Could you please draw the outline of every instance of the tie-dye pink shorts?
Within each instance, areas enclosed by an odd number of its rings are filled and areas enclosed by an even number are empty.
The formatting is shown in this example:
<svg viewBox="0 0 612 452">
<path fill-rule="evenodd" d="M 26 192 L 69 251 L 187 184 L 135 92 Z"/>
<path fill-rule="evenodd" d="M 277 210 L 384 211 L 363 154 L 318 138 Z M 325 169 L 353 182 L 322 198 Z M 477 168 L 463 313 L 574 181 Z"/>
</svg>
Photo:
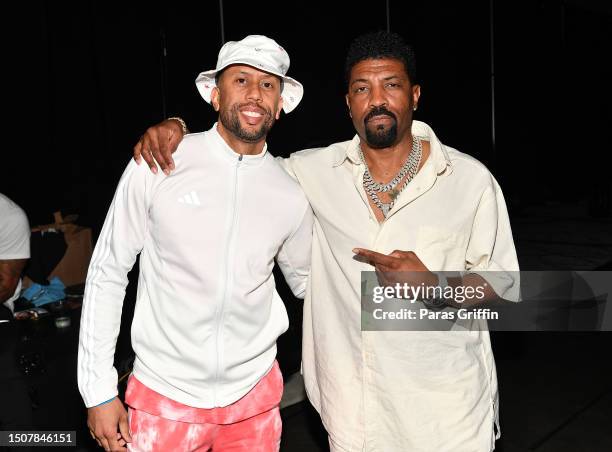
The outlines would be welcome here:
<svg viewBox="0 0 612 452">
<path fill-rule="evenodd" d="M 242 398 L 229 406 L 209 409 L 191 407 L 172 400 L 150 389 L 132 375 L 129 380 L 126 395 L 126 403 L 129 407 L 128 411 L 130 431 L 133 440 L 128 446 L 128 450 L 136 452 L 153 451 L 197 451 L 266 452 L 279 450 L 282 425 L 279 410 L 279 405 L 283 389 L 283 379 L 276 361 L 273 367 L 258 383 L 253 389 Z"/>
</svg>

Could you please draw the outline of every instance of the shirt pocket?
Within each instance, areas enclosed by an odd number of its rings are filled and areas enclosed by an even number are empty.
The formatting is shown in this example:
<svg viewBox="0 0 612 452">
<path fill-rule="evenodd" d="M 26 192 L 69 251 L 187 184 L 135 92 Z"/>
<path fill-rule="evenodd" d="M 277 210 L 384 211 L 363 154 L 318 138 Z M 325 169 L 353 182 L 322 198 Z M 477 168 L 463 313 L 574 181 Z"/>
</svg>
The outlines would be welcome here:
<svg viewBox="0 0 612 452">
<path fill-rule="evenodd" d="M 467 246 L 467 239 L 466 235 L 458 231 L 438 227 L 428 226 L 420 226 L 417 231 L 416 248 L 415 252 L 420 259 L 430 271 L 461 271 L 465 269 L 465 258 Z"/>
</svg>

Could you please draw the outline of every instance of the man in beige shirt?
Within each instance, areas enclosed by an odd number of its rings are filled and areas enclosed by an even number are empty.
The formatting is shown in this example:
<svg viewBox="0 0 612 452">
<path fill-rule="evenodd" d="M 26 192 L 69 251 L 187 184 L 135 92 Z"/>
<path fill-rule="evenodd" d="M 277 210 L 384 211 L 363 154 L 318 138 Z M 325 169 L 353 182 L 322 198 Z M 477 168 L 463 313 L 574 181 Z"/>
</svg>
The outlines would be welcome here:
<svg viewBox="0 0 612 452">
<path fill-rule="evenodd" d="M 332 451 L 491 451 L 499 434 L 497 377 L 488 333 L 485 328 L 468 331 L 361 331 L 361 272 L 376 269 L 383 279 L 397 271 L 420 271 L 421 279 L 410 283 L 440 284 L 436 271 L 463 271 L 464 277 L 448 278 L 446 285 L 479 286 L 488 281 L 486 300 L 498 297 L 518 300 L 518 264 L 503 194 L 490 172 L 478 160 L 442 144 L 429 126 L 412 118 L 420 97 L 413 52 L 398 35 L 381 32 L 357 37 L 347 55 L 347 106 L 357 133 L 352 140 L 295 153 L 283 161 L 286 170 L 300 183 L 315 213 L 311 274 L 304 304 L 303 345 L 303 372 L 308 397 L 319 413 L 328 432 Z M 171 154 L 183 135 L 177 121 L 166 121 L 148 131 L 134 148 L 137 161 L 142 155 L 152 168 L 154 156 L 166 173 L 173 169 Z M 489 280 L 486 271 L 496 271 L 497 278 Z"/>
</svg>

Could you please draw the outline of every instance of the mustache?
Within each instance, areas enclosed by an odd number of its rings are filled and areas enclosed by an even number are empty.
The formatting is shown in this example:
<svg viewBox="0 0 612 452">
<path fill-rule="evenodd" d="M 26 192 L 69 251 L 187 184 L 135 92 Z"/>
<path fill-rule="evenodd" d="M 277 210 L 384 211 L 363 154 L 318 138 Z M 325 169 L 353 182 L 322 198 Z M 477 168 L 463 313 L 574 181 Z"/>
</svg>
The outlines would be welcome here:
<svg viewBox="0 0 612 452">
<path fill-rule="evenodd" d="M 366 123 L 371 119 L 376 116 L 386 115 L 397 121 L 397 119 L 395 115 L 384 107 L 385 106 L 381 106 L 379 107 L 374 107 L 364 118 L 364 123 Z"/>
</svg>

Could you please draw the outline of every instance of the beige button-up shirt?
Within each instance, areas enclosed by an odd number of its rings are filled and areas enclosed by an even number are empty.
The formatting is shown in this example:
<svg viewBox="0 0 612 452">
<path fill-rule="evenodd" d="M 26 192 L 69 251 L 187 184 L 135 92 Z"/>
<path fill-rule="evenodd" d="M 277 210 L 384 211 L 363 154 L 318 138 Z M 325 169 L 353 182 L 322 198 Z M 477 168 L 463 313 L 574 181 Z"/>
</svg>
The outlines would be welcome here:
<svg viewBox="0 0 612 452">
<path fill-rule="evenodd" d="M 496 439 L 494 424 L 498 424 L 498 393 L 495 366 L 488 331 L 361 331 L 360 283 L 362 271 L 372 271 L 372 267 L 354 259 L 351 249 L 360 247 L 387 253 L 397 250 L 413 250 L 431 271 L 485 270 L 518 271 L 518 265 L 504 198 L 497 183 L 486 167 L 473 158 L 441 143 L 429 126 L 415 120 L 412 132 L 430 143 L 431 154 L 416 176 L 399 196 L 387 219 L 379 224 L 370 207 L 362 183 L 364 167 L 358 155 L 359 137 L 324 148 L 312 149 L 292 154 L 284 163 L 287 170 L 299 181 L 315 213 L 311 276 L 305 298 L 303 332 L 303 372 L 308 397 L 320 414 L 331 441 L 342 451 L 418 451 L 431 452 L 491 451 Z M 517 298 L 518 279 L 510 273 L 492 285 L 498 294 L 510 299 Z"/>
</svg>

